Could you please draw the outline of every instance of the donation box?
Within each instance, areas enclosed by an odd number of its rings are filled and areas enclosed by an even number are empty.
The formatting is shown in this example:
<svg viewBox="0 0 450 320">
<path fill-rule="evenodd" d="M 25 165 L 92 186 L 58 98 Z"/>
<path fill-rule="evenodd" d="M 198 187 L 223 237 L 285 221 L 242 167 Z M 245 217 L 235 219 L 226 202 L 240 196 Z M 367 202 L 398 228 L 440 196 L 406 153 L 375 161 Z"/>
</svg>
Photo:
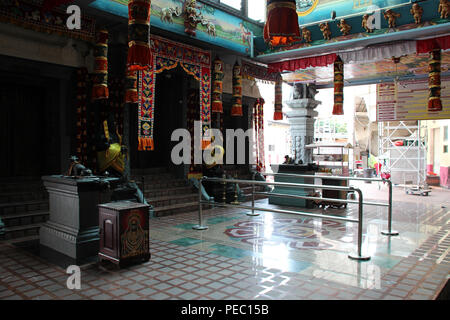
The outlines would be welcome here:
<svg viewBox="0 0 450 320">
<path fill-rule="evenodd" d="M 108 260 L 120 266 L 133 262 L 140 261 L 147 261 L 150 259 L 149 242 L 149 206 L 145 204 L 128 201 L 121 201 L 97 205 L 99 209 L 100 244 L 99 257 L 100 261 L 104 260 Z"/>
</svg>

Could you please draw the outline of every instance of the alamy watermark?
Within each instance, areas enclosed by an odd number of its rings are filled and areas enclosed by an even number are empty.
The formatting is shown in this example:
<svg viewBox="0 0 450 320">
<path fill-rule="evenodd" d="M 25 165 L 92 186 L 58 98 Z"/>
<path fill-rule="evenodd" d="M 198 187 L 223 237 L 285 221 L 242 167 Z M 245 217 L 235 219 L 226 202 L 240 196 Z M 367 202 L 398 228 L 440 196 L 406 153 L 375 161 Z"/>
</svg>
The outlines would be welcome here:
<svg viewBox="0 0 450 320">
<path fill-rule="evenodd" d="M 71 265 L 67 268 L 66 273 L 71 275 L 67 278 L 66 284 L 67 288 L 71 290 L 75 290 L 73 289 L 80 290 L 81 288 L 81 271 L 79 266 L 75 265 Z"/>
<path fill-rule="evenodd" d="M 69 30 L 73 30 L 75 29 L 80 30 L 81 28 L 81 10 L 79 6 L 75 5 L 71 5 L 67 7 L 66 12 L 69 16 L 66 21 L 66 25 Z"/>
<path fill-rule="evenodd" d="M 255 159 L 254 155 L 255 145 L 253 141 L 253 129 L 249 129 L 245 131 L 242 129 L 226 129 L 225 134 L 225 148 L 227 152 L 224 155 L 224 138 L 220 129 L 209 129 L 202 133 L 200 121 L 194 121 L 194 144 L 193 160 L 194 164 L 199 164 L 206 163 L 207 165 L 218 164 L 224 164 L 224 157 L 226 164 L 255 164 Z M 192 144 L 192 138 L 190 132 L 186 129 L 180 128 L 173 131 L 171 137 L 171 141 L 178 141 L 171 151 L 171 159 L 174 165 L 185 164 L 191 164 Z M 211 142 L 206 149 L 202 150 L 202 141 L 207 139 Z M 246 162 L 246 154 L 248 154 L 248 162 Z M 248 147 L 248 152 L 246 152 L 246 144 Z"/>
</svg>

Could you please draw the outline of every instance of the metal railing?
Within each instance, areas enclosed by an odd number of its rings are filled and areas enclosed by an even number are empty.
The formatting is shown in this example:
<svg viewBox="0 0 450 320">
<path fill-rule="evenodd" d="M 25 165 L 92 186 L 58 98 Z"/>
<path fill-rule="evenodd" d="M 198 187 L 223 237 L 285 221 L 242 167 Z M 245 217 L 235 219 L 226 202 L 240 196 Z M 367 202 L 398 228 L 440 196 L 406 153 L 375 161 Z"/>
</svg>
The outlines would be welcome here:
<svg viewBox="0 0 450 320">
<path fill-rule="evenodd" d="M 272 182 L 249 180 L 240 180 L 224 178 L 218 178 L 202 177 L 199 181 L 199 190 L 198 194 L 199 210 L 199 224 L 194 226 L 193 229 L 198 230 L 204 230 L 208 229 L 208 226 L 204 225 L 203 222 L 202 204 L 212 204 L 211 202 L 202 200 L 201 186 L 203 181 L 207 181 L 221 183 L 245 184 L 252 185 L 252 204 L 251 206 L 239 204 L 229 204 L 224 201 L 223 203 L 214 202 L 215 206 L 240 208 L 249 209 L 253 212 L 248 216 L 255 216 L 259 215 L 254 212 L 255 210 L 287 214 L 291 214 L 309 217 L 356 223 L 358 223 L 358 235 L 357 252 L 348 254 L 349 259 L 368 261 L 370 256 L 362 255 L 362 234 L 363 212 L 363 195 L 361 190 L 357 188 L 351 187 L 320 185 L 292 183 Z M 290 188 L 312 188 L 345 191 L 350 191 L 358 193 L 358 219 L 348 218 L 314 213 L 286 210 L 267 208 L 255 207 L 255 185 L 266 185 L 280 186 Z M 315 197 L 307 197 L 291 195 L 287 195 L 291 198 L 317 198 Z M 341 201 L 349 203 L 349 200 L 343 200 Z M 280 193 L 280 196 L 287 196 L 285 195 Z"/>
<path fill-rule="evenodd" d="M 276 173 L 265 173 L 253 172 L 252 179 L 255 180 L 255 175 L 259 173 L 264 176 L 269 176 L 267 175 L 276 176 L 292 177 L 303 178 L 310 178 L 317 179 L 315 178 L 325 179 L 347 181 L 359 181 L 382 182 L 387 183 L 388 187 L 388 203 L 372 202 L 363 202 L 363 205 L 369 205 L 387 207 L 388 209 L 388 229 L 381 231 L 381 234 L 389 236 L 398 236 L 400 232 L 392 230 L 392 213 L 393 199 L 392 201 L 393 186 L 392 181 L 388 179 L 378 178 L 371 178 L 343 176 L 324 176 L 316 175 L 298 174 Z M 339 199 L 319 198 L 315 199 L 318 200 L 338 202 L 344 202 Z M 259 192 L 256 194 L 261 194 L 278 196 L 278 194 L 264 193 Z M 349 200 L 344 203 L 358 203 L 357 201 Z"/>
</svg>

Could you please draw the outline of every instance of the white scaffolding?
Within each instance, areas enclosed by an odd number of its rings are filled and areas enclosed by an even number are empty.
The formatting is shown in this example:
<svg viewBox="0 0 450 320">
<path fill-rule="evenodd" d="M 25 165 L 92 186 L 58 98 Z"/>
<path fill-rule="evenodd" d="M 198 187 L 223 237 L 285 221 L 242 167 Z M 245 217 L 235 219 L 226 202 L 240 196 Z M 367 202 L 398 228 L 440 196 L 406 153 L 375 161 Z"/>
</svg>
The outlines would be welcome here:
<svg viewBox="0 0 450 320">
<path fill-rule="evenodd" d="M 394 122 L 379 122 L 379 157 L 383 165 L 385 170 L 391 173 L 391 179 L 394 184 L 400 184 L 416 186 L 418 188 L 426 186 L 426 178 L 427 174 L 426 163 L 427 154 L 426 141 L 426 137 L 427 131 L 425 126 L 426 122 L 416 121 L 398 121 Z M 395 145 L 399 141 L 403 141 L 403 145 Z"/>
</svg>

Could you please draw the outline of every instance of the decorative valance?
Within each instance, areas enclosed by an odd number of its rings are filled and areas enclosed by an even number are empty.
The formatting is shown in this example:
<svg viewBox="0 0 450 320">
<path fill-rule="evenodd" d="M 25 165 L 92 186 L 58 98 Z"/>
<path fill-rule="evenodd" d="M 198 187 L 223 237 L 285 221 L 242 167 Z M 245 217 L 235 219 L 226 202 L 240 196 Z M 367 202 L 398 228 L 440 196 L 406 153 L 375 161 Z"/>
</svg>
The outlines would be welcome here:
<svg viewBox="0 0 450 320">
<path fill-rule="evenodd" d="M 200 120 L 202 124 L 202 131 L 204 135 L 207 130 L 211 128 L 211 105 L 210 101 L 211 85 L 211 52 L 151 35 L 150 46 L 153 58 L 149 69 L 139 71 L 139 83 L 138 126 L 139 130 L 138 133 L 139 145 L 138 150 L 143 151 L 154 150 L 153 133 L 154 119 L 156 74 L 172 69 L 180 65 L 187 73 L 191 75 L 200 82 Z M 210 142 L 210 137 L 203 135 L 202 148 L 205 148 Z"/>
<path fill-rule="evenodd" d="M 250 77 L 264 81 L 273 82 L 274 84 L 277 80 L 277 73 L 270 73 L 268 68 L 245 60 L 242 60 L 241 72 L 243 77 Z"/>
<path fill-rule="evenodd" d="M 418 54 L 423 53 L 427 53 L 437 49 L 445 50 L 450 48 L 450 36 L 441 36 L 443 37 L 432 38 L 434 39 L 418 40 L 416 42 L 416 51 Z"/>
<path fill-rule="evenodd" d="M 269 64 L 269 72 L 274 73 L 272 72 L 294 71 L 300 69 L 305 69 L 309 67 L 323 67 L 328 65 L 333 64 L 336 59 L 337 55 L 334 53 L 325 55 L 310 57 L 291 60 L 274 63 Z"/>
<path fill-rule="evenodd" d="M 412 54 L 416 52 L 416 41 L 403 41 L 398 43 L 377 45 L 371 46 L 358 50 L 342 52 L 338 53 L 344 63 L 366 62 L 365 63 L 383 60 L 386 59 L 390 59 L 393 57 L 399 57 L 399 56 Z"/>
</svg>

